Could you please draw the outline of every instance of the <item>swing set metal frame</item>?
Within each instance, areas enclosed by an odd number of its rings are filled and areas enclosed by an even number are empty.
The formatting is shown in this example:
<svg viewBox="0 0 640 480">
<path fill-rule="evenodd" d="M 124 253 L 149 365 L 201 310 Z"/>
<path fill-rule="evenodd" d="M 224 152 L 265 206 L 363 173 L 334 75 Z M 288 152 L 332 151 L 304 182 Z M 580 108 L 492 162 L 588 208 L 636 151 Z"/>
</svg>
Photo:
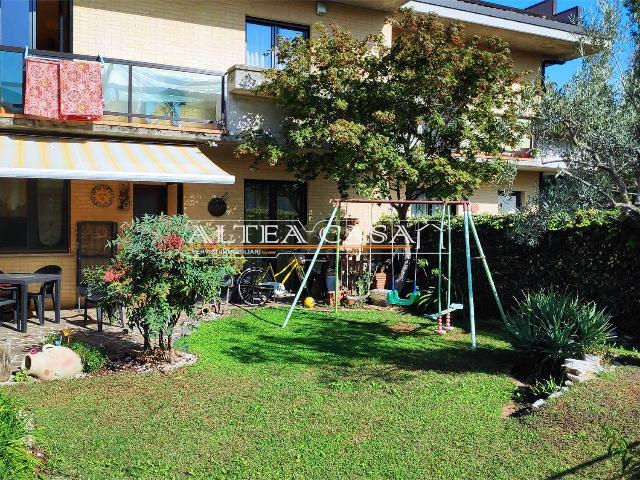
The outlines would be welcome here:
<svg viewBox="0 0 640 480">
<path fill-rule="evenodd" d="M 470 202 L 466 201 L 424 200 L 388 200 L 344 199 L 340 198 L 333 201 L 333 208 L 326 227 L 322 231 L 321 238 L 283 323 L 282 328 L 287 327 L 324 244 L 326 243 L 327 233 L 332 226 L 336 229 L 335 262 L 335 288 L 334 307 L 337 314 L 339 306 L 340 278 L 340 263 L 341 229 L 340 220 L 342 206 L 350 204 L 361 204 L 380 205 L 384 204 L 393 205 L 441 205 L 443 209 L 441 220 L 440 239 L 439 250 L 443 249 L 443 243 L 444 216 L 449 206 L 461 206 L 462 208 L 465 249 L 468 302 L 471 340 L 471 347 L 474 352 L 477 347 L 472 271 L 471 242 L 470 238 L 473 237 L 479 256 L 475 258 L 480 260 L 499 311 L 501 318 L 505 320 L 505 314 L 473 220 Z M 449 280 L 447 287 L 447 309 L 442 310 L 441 299 L 441 279 L 442 257 L 440 253 L 439 258 L 440 274 L 438 280 L 438 305 L 439 329 L 442 329 L 441 316 L 450 312 L 451 306 L 450 302 L 451 294 Z M 448 242 L 448 280 L 451 273 L 451 230 L 449 227 Z"/>
</svg>

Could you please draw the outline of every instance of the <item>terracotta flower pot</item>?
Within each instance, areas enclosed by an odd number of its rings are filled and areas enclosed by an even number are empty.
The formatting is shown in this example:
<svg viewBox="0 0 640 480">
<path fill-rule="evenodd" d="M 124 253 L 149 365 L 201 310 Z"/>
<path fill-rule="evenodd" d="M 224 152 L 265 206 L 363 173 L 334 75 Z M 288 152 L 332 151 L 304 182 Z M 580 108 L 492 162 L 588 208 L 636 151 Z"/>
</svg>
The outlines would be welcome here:
<svg viewBox="0 0 640 480">
<path fill-rule="evenodd" d="M 22 364 L 22 369 L 27 370 L 30 375 L 43 380 L 50 380 L 64 378 L 70 378 L 82 373 L 83 369 L 81 360 L 77 353 L 67 347 L 57 346 L 47 344 L 43 346 L 42 351 L 34 354 L 29 354 L 24 357 Z"/>
<path fill-rule="evenodd" d="M 374 285 L 375 289 L 385 289 L 387 282 L 388 276 L 386 272 L 379 272 L 374 275 Z"/>
</svg>

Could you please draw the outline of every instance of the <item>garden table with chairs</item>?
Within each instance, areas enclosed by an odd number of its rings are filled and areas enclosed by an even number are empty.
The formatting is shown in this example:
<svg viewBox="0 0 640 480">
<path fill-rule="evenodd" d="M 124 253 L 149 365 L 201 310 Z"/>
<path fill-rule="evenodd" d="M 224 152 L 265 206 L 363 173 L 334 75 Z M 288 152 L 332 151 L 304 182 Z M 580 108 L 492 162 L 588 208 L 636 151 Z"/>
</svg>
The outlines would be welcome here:
<svg viewBox="0 0 640 480">
<path fill-rule="evenodd" d="M 29 302 L 30 298 L 35 300 L 38 312 L 38 316 L 41 324 L 44 324 L 44 302 L 47 295 L 52 297 L 55 316 L 55 322 L 60 324 L 60 287 L 61 275 L 52 273 L 16 273 L 6 274 L 2 273 L 0 276 L 0 291 L 9 291 L 13 290 L 15 303 L 14 307 L 18 312 L 17 329 L 23 333 L 27 331 L 27 322 L 29 310 Z M 34 284 L 40 285 L 41 287 L 38 293 L 29 293 L 28 287 Z"/>
</svg>

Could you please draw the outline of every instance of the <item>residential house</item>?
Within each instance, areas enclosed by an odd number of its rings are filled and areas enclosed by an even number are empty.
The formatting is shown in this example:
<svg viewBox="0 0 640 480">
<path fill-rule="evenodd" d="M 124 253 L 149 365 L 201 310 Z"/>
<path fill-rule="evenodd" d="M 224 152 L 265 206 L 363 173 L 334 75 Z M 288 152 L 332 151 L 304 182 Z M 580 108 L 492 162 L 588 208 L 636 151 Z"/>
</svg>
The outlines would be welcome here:
<svg viewBox="0 0 640 480">
<path fill-rule="evenodd" d="M 390 43 L 394 36 L 386 19 L 407 0 L 284 1 L 214 0 L 0 0 L 0 271 L 29 272 L 49 263 L 63 267 L 62 298 L 64 305 L 75 305 L 82 267 L 103 262 L 112 253 L 103 246 L 122 224 L 146 213 L 183 213 L 200 220 L 264 218 L 299 218 L 303 223 L 326 219 L 337 190 L 328 180 L 317 180 L 301 186 L 282 168 L 250 169 L 250 161 L 233 155 L 238 133 L 244 128 L 272 123 L 278 113 L 268 99 L 252 95 L 251 88 L 261 81 L 261 68 L 274 66 L 274 53 L 267 54 L 278 36 L 314 36 L 314 24 L 339 24 L 361 36 L 381 32 Z M 510 9 L 482 1 L 460 0 L 419 0 L 406 3 L 419 12 L 435 12 L 446 21 L 462 20 L 471 34 L 498 35 L 510 43 L 518 69 L 536 72 L 548 65 L 574 57 L 576 28 L 571 22 L 573 11 L 557 13 L 554 0 L 546 0 L 528 9 Z M 26 57 L 101 62 L 104 115 L 96 120 L 45 119 L 26 114 L 24 68 Z M 522 160 L 515 186 L 516 196 L 500 198 L 494 187 L 482 187 L 471 199 L 477 212 L 497 212 L 500 201 L 507 210 L 538 191 L 547 167 L 532 160 Z M 364 209 L 350 215 L 368 216 Z"/>
</svg>

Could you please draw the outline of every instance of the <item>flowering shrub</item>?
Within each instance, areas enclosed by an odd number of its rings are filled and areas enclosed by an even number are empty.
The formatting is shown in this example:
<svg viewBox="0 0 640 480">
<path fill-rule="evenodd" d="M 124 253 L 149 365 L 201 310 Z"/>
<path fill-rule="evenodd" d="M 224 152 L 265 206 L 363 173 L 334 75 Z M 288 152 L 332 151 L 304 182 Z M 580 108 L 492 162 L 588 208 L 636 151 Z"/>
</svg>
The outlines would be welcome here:
<svg viewBox="0 0 640 480">
<path fill-rule="evenodd" d="M 221 287 L 226 277 L 237 272 L 242 263 L 242 257 L 224 253 L 219 246 L 209 244 L 204 248 L 199 248 L 198 242 L 202 237 L 215 238 L 205 227 L 183 215 L 173 216 L 146 216 L 142 219 L 137 219 L 122 231 L 115 242 L 118 252 L 110 265 L 85 270 L 89 291 L 100 299 L 99 303 L 108 312 L 115 312 L 120 307 L 124 307 L 129 326 L 138 328 L 144 337 L 145 348 L 150 348 L 152 339 L 157 339 L 158 347 L 170 349 L 174 328 L 182 312 L 192 317 L 197 315 L 195 306 L 200 301 L 208 302 L 219 298 Z"/>
</svg>

